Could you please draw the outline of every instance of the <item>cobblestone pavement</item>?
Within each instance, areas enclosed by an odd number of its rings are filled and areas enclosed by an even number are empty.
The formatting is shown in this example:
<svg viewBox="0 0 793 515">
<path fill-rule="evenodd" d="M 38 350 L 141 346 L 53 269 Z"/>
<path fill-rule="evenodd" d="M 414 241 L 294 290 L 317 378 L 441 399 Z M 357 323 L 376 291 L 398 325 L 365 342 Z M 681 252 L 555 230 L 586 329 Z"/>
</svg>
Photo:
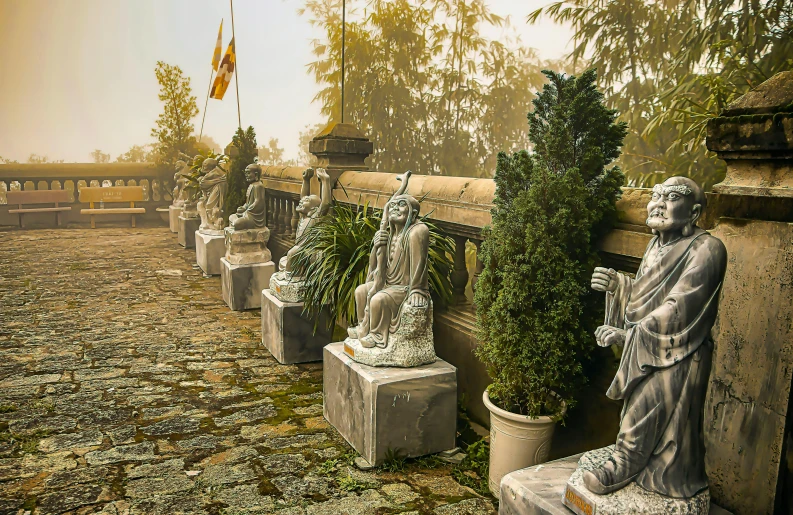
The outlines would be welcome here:
<svg viewBox="0 0 793 515">
<path fill-rule="evenodd" d="M 260 345 L 259 312 L 232 313 L 221 300 L 220 278 L 203 279 L 193 268 L 195 251 L 182 249 L 166 227 L 42 230 L 0 231 L 0 514 L 154 514 L 203 513 L 216 514 L 277 513 L 285 515 L 422 513 L 450 514 L 494 514 L 493 503 L 453 480 L 450 467 L 432 460 L 410 464 L 402 472 L 363 472 L 349 466 L 350 448 L 322 416 L 321 364 L 281 366 Z"/>
</svg>

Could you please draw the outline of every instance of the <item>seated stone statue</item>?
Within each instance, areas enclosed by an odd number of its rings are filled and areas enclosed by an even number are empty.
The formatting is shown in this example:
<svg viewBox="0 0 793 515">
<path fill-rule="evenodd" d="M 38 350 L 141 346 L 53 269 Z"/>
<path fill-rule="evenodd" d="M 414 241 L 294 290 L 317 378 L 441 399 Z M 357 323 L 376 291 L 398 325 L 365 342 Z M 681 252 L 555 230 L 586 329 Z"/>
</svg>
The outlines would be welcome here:
<svg viewBox="0 0 793 515">
<path fill-rule="evenodd" d="M 256 229 L 265 227 L 266 221 L 266 190 L 264 185 L 260 182 L 261 174 L 261 167 L 257 164 L 249 164 L 245 170 L 245 178 L 249 185 L 246 194 L 246 203 L 238 208 L 236 214 L 230 215 L 229 219 L 231 227 L 236 230 Z"/>
<path fill-rule="evenodd" d="M 357 361 L 374 366 L 398 366 L 411 367 L 433 362 L 435 358 L 432 330 L 432 305 L 428 284 L 429 228 L 418 218 L 420 206 L 415 198 L 404 193 L 409 176 L 409 172 L 400 178 L 404 183 L 384 208 L 382 228 L 375 234 L 366 283 L 357 287 L 355 293 L 356 308 L 359 322 L 358 326 L 349 328 L 349 337 L 345 342 L 345 352 Z"/>
<path fill-rule="evenodd" d="M 317 169 L 316 174 L 321 186 L 320 196 L 310 195 L 310 180 L 314 173 L 314 168 L 308 168 L 303 173 L 303 182 L 301 190 L 301 199 L 296 209 L 299 217 L 296 233 L 296 243 L 279 262 L 279 270 L 292 273 L 292 256 L 302 248 L 302 238 L 306 230 L 310 227 L 320 218 L 326 215 L 331 204 L 332 196 L 332 187 L 330 177 L 324 169 Z"/>
<path fill-rule="evenodd" d="M 654 187 L 648 207 L 647 223 L 655 235 L 647 248 L 635 279 L 610 269 L 596 268 L 592 278 L 592 289 L 606 292 L 606 321 L 594 334 L 600 346 L 618 345 L 624 347 L 619 369 L 607 393 L 610 398 L 624 401 L 618 437 L 611 458 L 602 465 L 583 474 L 584 485 L 594 494 L 604 494 L 616 491 L 634 481 L 645 490 L 674 498 L 691 498 L 708 487 L 704 463 L 703 408 L 711 365 L 713 346 L 711 330 L 717 315 L 719 294 L 727 263 L 726 249 L 721 241 L 695 225 L 707 201 L 703 191 L 693 180 L 681 177 L 674 177 Z"/>
<path fill-rule="evenodd" d="M 221 232 L 224 226 L 223 219 L 223 210 L 225 197 L 227 186 L 227 179 L 226 172 L 218 166 L 217 160 L 212 158 L 206 158 L 202 164 L 202 171 L 204 175 L 199 179 L 199 187 L 202 192 L 202 198 L 198 201 L 197 208 L 202 220 L 199 230 L 203 232 Z"/>
</svg>

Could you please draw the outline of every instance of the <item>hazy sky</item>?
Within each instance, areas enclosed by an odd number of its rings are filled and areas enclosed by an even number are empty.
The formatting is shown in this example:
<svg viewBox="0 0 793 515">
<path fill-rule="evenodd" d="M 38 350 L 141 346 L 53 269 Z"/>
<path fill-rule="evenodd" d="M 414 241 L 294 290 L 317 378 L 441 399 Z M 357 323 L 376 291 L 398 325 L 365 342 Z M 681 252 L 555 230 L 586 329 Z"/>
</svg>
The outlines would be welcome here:
<svg viewBox="0 0 793 515">
<path fill-rule="evenodd" d="M 91 162 L 90 152 L 97 148 L 111 155 L 112 161 L 132 145 L 151 143 L 150 131 L 161 109 L 154 69 L 157 59 L 180 66 L 189 77 L 201 111 L 194 121 L 198 133 L 211 69 L 210 65 L 220 19 L 224 18 L 223 51 L 231 37 L 231 20 L 228 0 L 0 0 L 0 61 L 4 67 L 0 79 L 0 156 L 24 162 L 32 152 L 68 162 Z M 311 102 L 318 88 L 305 66 L 312 60 L 310 40 L 321 36 L 297 11 L 303 0 L 235 0 L 234 5 L 242 126 L 254 125 L 260 145 L 277 136 L 289 159 L 297 156 L 298 134 L 307 125 L 322 121 L 318 105 Z M 564 53 L 571 35 L 568 29 L 546 22 L 539 26 L 527 26 L 524 19 L 529 12 L 548 3 L 544 0 L 491 0 L 487 3 L 496 14 L 509 15 L 526 45 L 536 48 L 543 58 L 558 58 Z M 223 145 L 227 144 L 237 127 L 236 96 L 233 81 L 223 101 L 209 99 L 204 132 Z"/>
</svg>

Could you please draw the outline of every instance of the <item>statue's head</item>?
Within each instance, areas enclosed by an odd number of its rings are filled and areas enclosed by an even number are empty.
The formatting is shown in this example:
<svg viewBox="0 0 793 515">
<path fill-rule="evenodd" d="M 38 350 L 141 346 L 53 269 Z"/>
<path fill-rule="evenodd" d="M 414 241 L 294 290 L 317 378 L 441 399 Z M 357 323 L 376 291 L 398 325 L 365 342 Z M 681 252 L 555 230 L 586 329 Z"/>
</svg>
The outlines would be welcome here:
<svg viewBox="0 0 793 515">
<path fill-rule="evenodd" d="M 321 205 L 321 200 L 319 196 L 315 195 L 308 195 L 301 198 L 296 209 L 298 213 L 308 216 L 312 216 Z"/>
<path fill-rule="evenodd" d="M 206 158 L 202 163 L 202 171 L 206 173 L 212 170 L 218 166 L 218 162 L 216 159 L 212 158 Z"/>
<path fill-rule="evenodd" d="M 706 203 L 706 198 L 702 189 L 695 181 L 685 177 L 673 177 L 668 179 L 662 184 L 653 187 L 651 199 L 647 206 L 648 216 L 646 223 L 652 230 L 654 234 L 668 232 L 680 232 L 684 237 L 692 234 L 697 221 L 701 215 Z"/>
<path fill-rule="evenodd" d="M 406 194 L 402 194 L 391 199 L 389 203 L 389 224 L 409 226 L 413 224 L 417 219 L 420 211 L 420 204 L 413 196 Z"/>
<path fill-rule="evenodd" d="M 261 176 L 261 167 L 257 164 L 254 163 L 247 166 L 244 171 L 245 176 L 247 183 L 251 184 L 259 180 Z"/>
<path fill-rule="evenodd" d="M 174 165 L 175 169 L 175 170 L 179 171 L 183 169 L 186 165 L 186 162 L 183 160 L 177 160 Z"/>
</svg>

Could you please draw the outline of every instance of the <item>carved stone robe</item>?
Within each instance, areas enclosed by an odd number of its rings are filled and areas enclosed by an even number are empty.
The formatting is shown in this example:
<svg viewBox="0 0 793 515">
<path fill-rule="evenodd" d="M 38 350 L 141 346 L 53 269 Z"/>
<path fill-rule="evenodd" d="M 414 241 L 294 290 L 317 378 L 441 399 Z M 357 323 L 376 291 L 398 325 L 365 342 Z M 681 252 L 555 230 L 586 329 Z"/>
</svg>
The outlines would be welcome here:
<svg viewBox="0 0 793 515">
<path fill-rule="evenodd" d="M 429 228 L 423 223 L 418 222 L 408 228 L 406 233 L 398 238 L 395 245 L 390 245 L 385 249 L 388 253 L 387 260 L 386 281 L 383 289 L 372 296 L 367 304 L 367 294 L 375 283 L 376 265 L 376 252 L 372 252 L 367 282 L 356 289 L 356 305 L 358 309 L 358 319 L 363 321 L 358 327 L 368 327 L 378 346 L 386 347 L 389 333 L 395 332 L 399 326 L 402 305 L 411 293 L 418 292 L 429 298 L 428 269 Z M 366 334 L 359 334 L 360 338 Z"/>
<path fill-rule="evenodd" d="M 249 185 L 246 192 L 246 203 L 243 205 L 244 211 L 242 215 L 233 214 L 230 218 L 234 227 L 239 230 L 251 229 L 264 227 L 266 222 L 266 188 L 261 182 L 257 181 Z"/>
<path fill-rule="evenodd" d="M 657 237 L 650 242 L 635 280 L 620 273 L 616 292 L 607 294 L 605 324 L 627 329 L 626 341 L 618 371 L 607 393 L 610 398 L 624 400 L 614 459 L 628 462 L 630 470 L 643 468 L 636 478 L 637 484 L 647 490 L 671 497 L 689 498 L 708 486 L 704 465 L 703 409 L 711 365 L 713 345 L 711 330 L 716 318 L 719 294 L 727 263 L 726 249 L 720 240 L 697 228 L 693 234 L 665 247 L 660 246 Z"/>
<path fill-rule="evenodd" d="M 202 228 L 208 228 L 218 230 L 223 229 L 223 207 L 225 195 L 227 188 L 227 178 L 225 173 L 219 168 L 215 168 L 200 179 L 200 187 L 204 194 L 203 202 L 206 215 Z"/>
</svg>

